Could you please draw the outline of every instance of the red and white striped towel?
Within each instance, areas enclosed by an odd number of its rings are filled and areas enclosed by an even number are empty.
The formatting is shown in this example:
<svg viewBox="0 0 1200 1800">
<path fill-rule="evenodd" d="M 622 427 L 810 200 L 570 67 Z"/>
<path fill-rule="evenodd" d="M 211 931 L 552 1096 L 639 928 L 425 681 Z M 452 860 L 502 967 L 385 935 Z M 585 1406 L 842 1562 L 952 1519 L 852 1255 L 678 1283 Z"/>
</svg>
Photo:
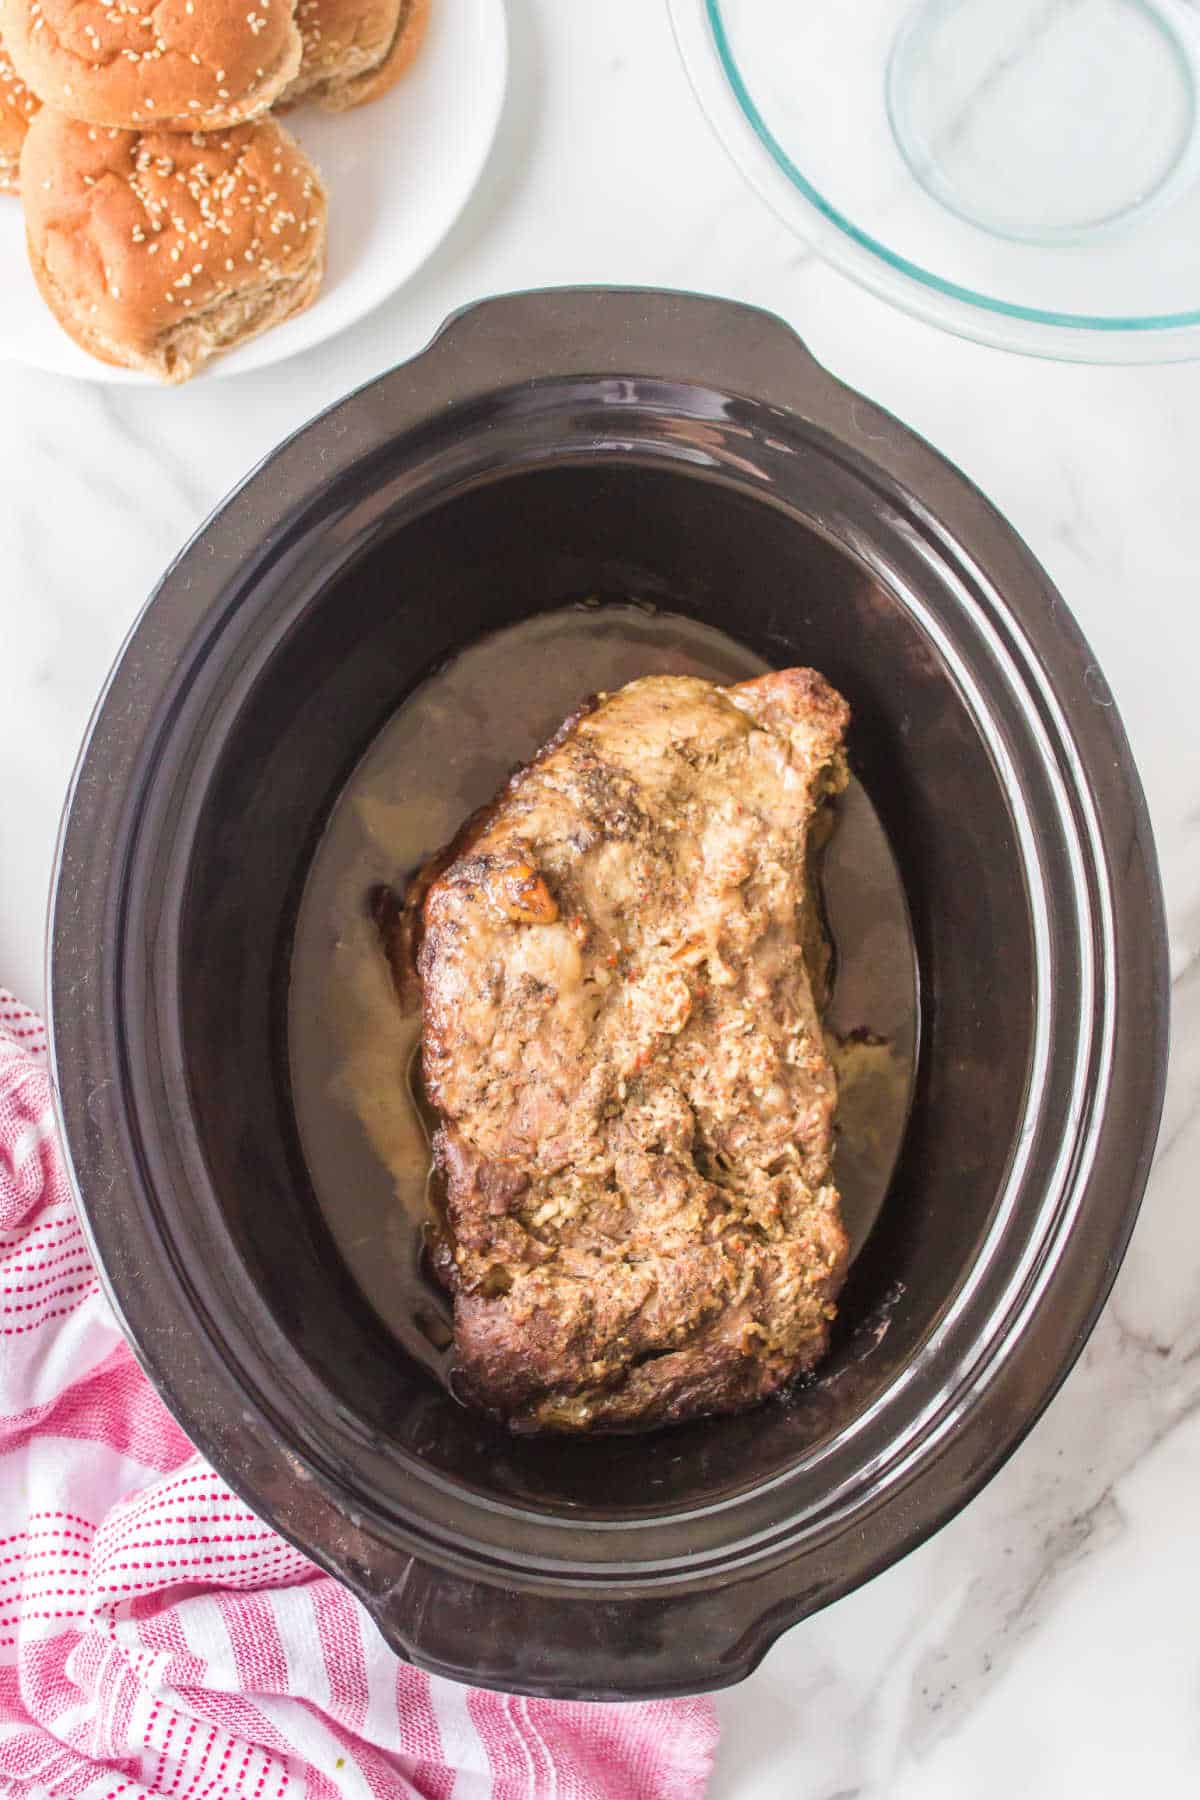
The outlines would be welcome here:
<svg viewBox="0 0 1200 1800">
<path fill-rule="evenodd" d="M 71 1202 L 52 1119 L 43 1030 L 37 1017 L 0 990 L 0 1795 L 69 1800 L 338 1800 L 385 1800 L 418 1794 L 444 1800 L 692 1800 L 704 1792 L 716 1738 L 713 1708 L 703 1699 L 618 1706 L 547 1702 L 467 1689 L 416 1671 L 392 1655 L 358 1602 L 266 1527 L 199 1458 L 137 1367 L 100 1290 Z"/>
</svg>

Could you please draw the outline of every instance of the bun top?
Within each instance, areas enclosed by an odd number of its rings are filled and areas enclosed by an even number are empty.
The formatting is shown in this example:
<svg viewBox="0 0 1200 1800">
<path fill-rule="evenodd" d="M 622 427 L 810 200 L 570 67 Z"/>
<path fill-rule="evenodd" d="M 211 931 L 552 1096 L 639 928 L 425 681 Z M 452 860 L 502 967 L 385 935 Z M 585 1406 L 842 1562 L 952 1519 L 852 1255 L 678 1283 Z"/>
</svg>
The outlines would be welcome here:
<svg viewBox="0 0 1200 1800">
<path fill-rule="evenodd" d="M 17 74 L 0 39 L 0 188 L 5 187 L 15 176 L 15 170 L 30 120 L 39 108 L 39 101 Z"/>
<path fill-rule="evenodd" d="M 300 67 L 301 38 L 294 16 L 294 0 L 139 0 L 0 0 L 0 27 L 18 73 L 40 99 L 72 117 L 101 126 L 215 130 L 244 121 L 267 109 Z"/>
<path fill-rule="evenodd" d="M 164 342 L 179 327 L 226 310 L 229 302 L 286 285 L 324 259 L 325 199 L 317 172 L 287 132 L 270 118 L 215 134 L 144 133 L 89 126 L 43 108 L 28 132 L 21 167 L 29 251 L 39 285 L 59 320 L 96 355 L 135 366 L 154 367 Z"/>
</svg>

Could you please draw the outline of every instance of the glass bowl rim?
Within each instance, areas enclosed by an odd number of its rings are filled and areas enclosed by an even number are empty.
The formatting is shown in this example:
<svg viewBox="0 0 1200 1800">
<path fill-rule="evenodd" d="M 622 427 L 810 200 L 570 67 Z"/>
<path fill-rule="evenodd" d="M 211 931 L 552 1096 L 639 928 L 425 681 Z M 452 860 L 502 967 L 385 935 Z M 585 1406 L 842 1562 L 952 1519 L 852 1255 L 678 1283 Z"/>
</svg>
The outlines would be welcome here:
<svg viewBox="0 0 1200 1800">
<path fill-rule="evenodd" d="M 720 0 L 666 0 L 677 46 L 692 88 L 712 129 L 745 179 L 783 222 L 840 272 L 904 310 L 953 333 L 1002 348 L 1060 360 L 1125 363 L 1170 361 L 1200 356 L 1200 306 L 1180 312 L 1150 314 L 1090 314 L 1035 307 L 989 295 L 939 275 L 889 247 L 846 216 L 808 180 L 771 129 L 756 102 L 734 52 Z"/>
</svg>

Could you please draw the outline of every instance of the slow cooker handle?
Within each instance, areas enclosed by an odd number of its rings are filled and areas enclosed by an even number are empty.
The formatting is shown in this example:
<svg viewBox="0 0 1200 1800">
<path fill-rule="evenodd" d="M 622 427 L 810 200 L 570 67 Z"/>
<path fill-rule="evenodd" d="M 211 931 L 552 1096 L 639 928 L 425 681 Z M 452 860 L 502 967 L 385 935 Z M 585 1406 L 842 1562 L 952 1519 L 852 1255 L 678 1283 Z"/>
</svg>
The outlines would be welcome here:
<svg viewBox="0 0 1200 1800">
<path fill-rule="evenodd" d="M 372 1577 L 361 1567 L 333 1571 L 356 1592 L 394 1652 L 424 1670 L 470 1685 L 554 1698 L 600 1701 L 646 1699 L 706 1691 L 735 1683 L 748 1676 L 783 1629 L 833 1595 L 797 1591 L 793 1571 L 774 1567 L 739 1583 L 638 1593 L 612 1586 L 589 1593 L 580 1586 L 549 1591 L 493 1585 L 413 1558 L 396 1579 Z"/>
<path fill-rule="evenodd" d="M 438 409 L 520 384 L 610 375 L 616 381 L 644 376 L 648 382 L 684 385 L 759 401 L 795 413 L 876 456 L 884 443 L 898 451 L 914 440 L 892 417 L 844 386 L 819 363 L 790 325 L 773 313 L 739 302 L 685 292 L 612 288 L 560 288 L 529 291 L 475 302 L 449 318 L 426 349 L 379 383 L 370 398 L 386 411 L 379 423 L 394 434 L 419 392 L 418 414 L 427 418 Z"/>
</svg>

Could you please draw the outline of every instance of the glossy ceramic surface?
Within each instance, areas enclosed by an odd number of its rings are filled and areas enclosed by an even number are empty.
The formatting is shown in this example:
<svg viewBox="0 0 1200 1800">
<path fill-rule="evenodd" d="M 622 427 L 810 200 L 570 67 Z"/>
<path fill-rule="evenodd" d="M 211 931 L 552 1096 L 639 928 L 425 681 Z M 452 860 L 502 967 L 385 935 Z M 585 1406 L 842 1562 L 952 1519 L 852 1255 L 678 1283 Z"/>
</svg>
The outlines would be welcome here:
<svg viewBox="0 0 1200 1800">
<path fill-rule="evenodd" d="M 1020 1440 L 1079 1352 L 1112 1280 L 1135 1216 L 1158 1122 L 1166 1039 L 1165 948 L 1157 874 L 1141 790 L 1106 685 L 1064 605 L 1024 546 L 968 482 L 897 422 L 833 380 L 777 319 L 717 300 L 651 293 L 570 289 L 490 301 L 455 318 L 420 358 L 353 395 L 281 447 L 214 516 L 165 577 L 134 631 L 100 703 L 67 809 L 51 931 L 55 1079 L 79 1203 L 108 1287 L 141 1360 L 192 1438 L 259 1511 L 363 1598 L 396 1648 L 430 1669 L 527 1692 L 596 1697 L 696 1691 L 741 1679 L 780 1632 L 903 1553 L 966 1501 Z M 346 777 L 400 699 L 428 670 L 487 629 L 592 593 L 632 594 L 720 626 L 772 663 L 813 662 L 851 699 L 853 763 L 887 830 L 908 893 L 922 982 L 922 1052 L 911 1124 L 889 1198 L 846 1287 L 833 1355 L 813 1384 L 751 1415 L 599 1444 L 509 1439 L 459 1407 L 386 1333 L 335 1254 L 298 1147 L 284 1044 L 292 924 L 313 848 Z"/>
</svg>

